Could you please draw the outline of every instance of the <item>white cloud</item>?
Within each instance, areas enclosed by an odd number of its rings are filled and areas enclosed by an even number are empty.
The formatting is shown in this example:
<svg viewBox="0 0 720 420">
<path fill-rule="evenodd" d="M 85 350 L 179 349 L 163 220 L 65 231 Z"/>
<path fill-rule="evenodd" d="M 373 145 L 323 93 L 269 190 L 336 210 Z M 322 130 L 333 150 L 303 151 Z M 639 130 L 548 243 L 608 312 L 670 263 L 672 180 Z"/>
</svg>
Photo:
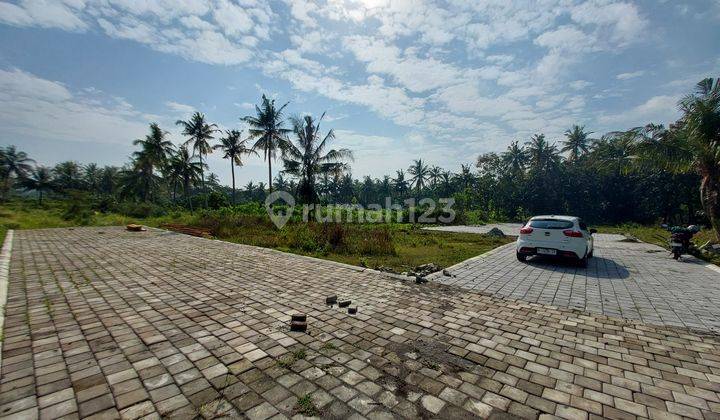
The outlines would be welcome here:
<svg viewBox="0 0 720 420">
<path fill-rule="evenodd" d="M 621 73 L 616 76 L 616 79 L 621 80 L 627 80 L 639 77 L 645 74 L 645 72 L 641 70 L 640 71 Z"/>
<path fill-rule="evenodd" d="M 547 48 L 565 53 L 578 53 L 590 51 L 596 49 L 596 41 L 594 37 L 585 33 L 576 27 L 569 25 L 565 25 L 543 33 L 535 39 L 535 44 Z"/>
<path fill-rule="evenodd" d="M 570 82 L 569 85 L 572 89 L 577 90 L 582 90 L 588 87 L 593 85 L 593 83 L 583 80 L 575 80 L 577 81 Z"/>
<path fill-rule="evenodd" d="M 233 36 L 250 32 L 254 25 L 254 21 L 245 9 L 226 0 L 219 0 L 213 10 L 213 17 L 223 30 L 225 34 Z"/>
<path fill-rule="evenodd" d="M 51 142 L 60 141 L 126 144 L 146 132 L 149 116 L 138 111 L 121 98 L 106 97 L 93 90 L 73 93 L 60 83 L 44 79 L 18 69 L 12 70 L 0 70 L 0 137 L 11 139 L 33 138 Z"/>
<path fill-rule="evenodd" d="M 165 104 L 173 113 L 178 115 L 184 117 L 191 114 L 195 112 L 195 108 L 193 106 L 172 101 L 166 101 Z"/>
<path fill-rule="evenodd" d="M 82 2 L 77 3 L 72 1 L 52 0 L 22 0 L 17 5 L 6 2 L 0 2 L 0 22 L 16 26 L 37 26 L 49 28 L 58 28 L 71 31 L 82 31 L 88 26 L 77 15 L 76 8 L 82 7 Z"/>
<path fill-rule="evenodd" d="M 377 39 L 359 36 L 344 38 L 343 45 L 354 54 L 358 60 L 367 64 L 367 71 L 371 73 L 387 74 L 400 84 L 414 92 L 423 92 L 454 83 L 461 77 L 463 72 L 454 66 L 444 63 L 433 58 L 419 58 L 407 50 L 403 53 L 400 49 Z"/>
<path fill-rule="evenodd" d="M 637 8 L 634 4 L 623 2 L 612 2 L 605 0 L 592 0 L 581 3 L 572 8 L 570 13 L 573 20 L 581 24 L 588 25 L 598 25 L 608 27 L 610 31 L 610 40 L 619 44 L 625 44 L 637 41 L 639 36 L 643 33 L 648 25 L 648 23 L 640 14 Z"/>
<path fill-rule="evenodd" d="M 649 123 L 668 123 L 676 120 L 680 115 L 677 104 L 680 98 L 679 96 L 659 95 L 651 98 L 639 105 L 621 113 L 603 115 L 598 118 L 599 122 L 608 126 L 612 129 L 626 129 L 635 126 L 640 126 Z"/>
<path fill-rule="evenodd" d="M 251 0 L 160 0 L 153 1 L 120 0 L 21 0 L 17 5 L 0 0 L 0 22 L 17 26 L 37 26 L 77 31 L 96 28 L 95 24 L 110 37 L 135 41 L 146 45 L 158 51 L 180 55 L 187 59 L 211 64 L 232 65 L 244 63 L 251 59 L 260 40 L 269 39 L 273 14 L 269 5 Z"/>
</svg>

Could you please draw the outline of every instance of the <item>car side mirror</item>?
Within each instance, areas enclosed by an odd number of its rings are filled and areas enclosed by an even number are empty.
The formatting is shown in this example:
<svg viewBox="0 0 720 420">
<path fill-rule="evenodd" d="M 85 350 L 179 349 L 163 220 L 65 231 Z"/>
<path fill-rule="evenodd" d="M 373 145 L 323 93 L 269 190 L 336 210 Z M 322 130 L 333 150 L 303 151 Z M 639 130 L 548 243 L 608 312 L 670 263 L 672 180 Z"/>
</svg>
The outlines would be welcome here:
<svg viewBox="0 0 720 420">
<path fill-rule="evenodd" d="M 594 234 L 597 233 L 597 229 L 591 229 L 589 230 L 590 234 Z"/>
</svg>

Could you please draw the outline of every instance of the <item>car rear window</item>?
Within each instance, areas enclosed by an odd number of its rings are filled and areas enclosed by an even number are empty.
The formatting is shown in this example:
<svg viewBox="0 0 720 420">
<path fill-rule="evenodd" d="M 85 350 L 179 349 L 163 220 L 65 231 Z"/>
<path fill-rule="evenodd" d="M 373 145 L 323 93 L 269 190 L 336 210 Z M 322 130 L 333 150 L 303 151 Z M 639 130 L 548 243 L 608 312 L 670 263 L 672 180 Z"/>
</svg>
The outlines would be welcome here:
<svg viewBox="0 0 720 420">
<path fill-rule="evenodd" d="M 536 219 L 530 221 L 530 227 L 534 228 L 543 229 L 567 229 L 573 227 L 573 222 L 564 220 L 552 219 Z"/>
</svg>

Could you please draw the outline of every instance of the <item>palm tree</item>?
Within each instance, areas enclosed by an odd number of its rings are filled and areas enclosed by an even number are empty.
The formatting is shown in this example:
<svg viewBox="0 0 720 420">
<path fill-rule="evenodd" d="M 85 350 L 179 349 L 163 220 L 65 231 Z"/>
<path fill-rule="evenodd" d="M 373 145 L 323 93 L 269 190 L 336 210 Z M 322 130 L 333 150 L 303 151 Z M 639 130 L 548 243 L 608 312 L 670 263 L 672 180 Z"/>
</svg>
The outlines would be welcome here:
<svg viewBox="0 0 720 420">
<path fill-rule="evenodd" d="M 279 191 L 286 191 L 288 188 L 288 184 L 287 180 L 283 177 L 283 173 L 281 172 L 279 173 L 278 173 L 274 180 L 274 188 Z"/>
<path fill-rule="evenodd" d="M 55 183 L 58 189 L 62 191 L 80 189 L 82 182 L 81 166 L 76 162 L 72 161 L 65 161 L 55 165 L 52 171 L 55 178 Z"/>
<path fill-rule="evenodd" d="M 220 182 L 219 178 L 217 174 L 211 172 L 208 177 L 207 179 L 207 183 L 211 188 L 212 190 L 216 190 L 220 188 Z"/>
<path fill-rule="evenodd" d="M 276 158 L 276 152 L 285 150 L 288 144 L 287 135 L 291 130 L 284 128 L 283 112 L 288 103 L 278 108 L 275 105 L 275 100 L 270 100 L 263 94 L 261 106 L 255 106 L 256 115 L 243 117 L 242 120 L 250 125 L 249 133 L 251 139 L 257 140 L 251 149 L 256 150 L 262 150 L 264 159 L 268 162 L 268 181 L 270 188 L 270 192 L 272 192 L 272 160 Z"/>
<path fill-rule="evenodd" d="M 532 137 L 530 141 L 526 143 L 528 150 L 529 161 L 531 168 L 537 171 L 545 172 L 553 168 L 560 162 L 559 154 L 555 145 L 550 145 L 545 139 L 544 134 L 537 134 Z"/>
<path fill-rule="evenodd" d="M 86 188 L 93 193 L 98 192 L 101 178 L 101 171 L 97 164 L 91 163 L 84 167 L 83 180 Z"/>
<path fill-rule="evenodd" d="M 563 153 L 569 151 L 568 158 L 569 162 L 575 162 L 584 154 L 588 152 L 590 139 L 587 137 L 593 132 L 586 132 L 584 126 L 573 125 L 571 129 L 565 131 L 566 140 L 563 141 L 563 146 L 560 151 Z"/>
<path fill-rule="evenodd" d="M 411 185 L 415 185 L 414 186 L 418 195 L 424 187 L 429 178 L 430 172 L 429 166 L 427 164 L 423 163 L 422 159 L 413 160 L 413 164 L 408 168 L 408 172 L 413 176 L 410 179 Z"/>
<path fill-rule="evenodd" d="M 21 179 L 21 184 L 25 190 L 36 191 L 38 194 L 38 204 L 42 206 L 43 192 L 50 191 L 53 186 L 51 172 L 47 167 L 39 166 L 32 170 L 29 175 Z"/>
<path fill-rule="evenodd" d="M 524 147 L 518 145 L 518 141 L 514 141 L 508 147 L 506 152 L 502 153 L 501 158 L 502 161 L 509 170 L 514 174 L 522 173 L 526 167 L 529 159 L 528 154 Z"/>
<path fill-rule="evenodd" d="M 637 149 L 637 140 L 641 135 L 642 130 L 637 128 L 624 132 L 612 132 L 605 135 L 599 140 L 594 143 L 592 154 L 592 165 L 596 171 L 604 173 L 625 174 L 629 173 L 636 157 Z"/>
<path fill-rule="evenodd" d="M 461 190 L 465 190 L 471 188 L 474 184 L 476 180 L 475 176 L 472 172 L 470 165 L 461 164 L 461 171 L 453 176 L 454 180 L 459 186 Z"/>
<path fill-rule="evenodd" d="M 183 144 L 192 146 L 193 153 L 198 155 L 200 160 L 201 176 L 201 180 L 205 197 L 205 207 L 207 207 L 207 192 L 204 174 L 205 165 L 203 161 L 203 157 L 213 152 L 207 140 L 214 139 L 213 135 L 217 130 L 216 124 L 208 124 L 203 113 L 195 112 L 188 121 L 178 120 L 175 124 L 182 126 L 183 130 L 182 134 L 188 137 L 188 140 Z"/>
<path fill-rule="evenodd" d="M 249 181 L 245 186 L 244 189 L 246 193 L 248 201 L 252 201 L 254 196 L 254 192 L 256 187 L 253 181 Z"/>
<path fill-rule="evenodd" d="M 35 162 L 34 160 L 29 158 L 25 152 L 17 151 L 15 146 L 6 146 L 4 150 L 0 149 L 0 174 L 4 180 L 4 191 L 10 191 L 13 177 L 21 179 L 25 177 L 32 172 L 33 168 L 32 166 Z"/>
<path fill-rule="evenodd" d="M 197 156 L 191 155 L 186 146 L 181 144 L 176 153 L 172 156 L 170 163 L 170 171 L 171 177 L 178 179 L 182 183 L 184 195 L 190 209 L 192 212 L 192 201 L 190 198 L 190 188 L 192 184 L 197 183 L 202 177 L 203 170 L 206 165 L 199 161 Z"/>
<path fill-rule="evenodd" d="M 213 146 L 213 149 L 220 149 L 224 153 L 222 158 L 230 159 L 232 183 L 232 203 L 236 205 L 236 192 L 234 168 L 236 166 L 243 166 L 242 155 L 257 154 L 254 150 L 246 148 L 245 144 L 247 140 L 241 140 L 241 131 L 235 130 L 228 130 L 225 137 L 220 138 L 220 144 Z"/>
<path fill-rule="evenodd" d="M 100 170 L 99 182 L 98 187 L 100 192 L 106 194 L 110 194 L 114 193 L 116 188 L 119 171 L 117 167 L 110 166 L 106 166 Z"/>
<path fill-rule="evenodd" d="M 445 197 L 449 197 L 452 193 L 452 188 L 453 174 L 449 171 L 444 171 L 441 175 L 440 183 L 442 191 L 442 193 Z"/>
<path fill-rule="evenodd" d="M 162 169 L 165 165 L 168 158 L 173 153 L 173 143 L 165 137 L 168 133 L 162 130 L 157 123 L 150 123 L 150 134 L 146 135 L 144 139 L 137 139 L 133 141 L 133 145 L 140 145 L 142 150 L 134 152 L 135 158 L 142 156 L 143 160 L 150 166 L 152 170 L 156 169 Z"/>
<path fill-rule="evenodd" d="M 433 188 L 437 186 L 438 182 L 441 180 L 443 171 L 441 167 L 437 166 L 433 166 L 429 169 L 428 174 L 428 178 Z"/>
<path fill-rule="evenodd" d="M 343 161 L 347 159 L 352 160 L 353 156 L 351 151 L 347 149 L 328 149 L 330 143 L 336 138 L 333 130 L 329 130 L 324 137 L 320 133 L 320 124 L 325 114 L 316 121 L 309 114 L 302 118 L 292 117 L 293 131 L 296 136 L 295 144 L 290 142 L 284 146 L 284 172 L 299 177 L 299 195 L 302 203 L 316 203 L 318 198 L 316 187 L 316 179 L 318 175 L 326 174 L 338 174 L 348 169 L 348 164 Z"/>
<path fill-rule="evenodd" d="M 700 177 L 700 193 L 701 203 L 716 235 L 716 240 L 720 240 L 720 79 L 706 78 L 697 84 L 695 92 L 684 97 L 678 104 L 684 114 L 679 121 L 667 131 L 658 131 L 657 127 L 649 126 L 644 130 L 634 130 L 643 134 L 638 147 L 640 155 L 654 160 L 667 170 L 677 173 L 696 172 Z"/>
<path fill-rule="evenodd" d="M 7 146 L 0 156 L 0 163 L 8 177 L 13 176 L 20 178 L 24 177 L 33 171 L 32 165 L 35 161 L 29 158 L 26 153 L 22 151 L 18 151 L 14 145 Z"/>
<path fill-rule="evenodd" d="M 403 170 L 396 170 L 396 177 L 393 181 L 394 188 L 399 197 L 404 197 L 407 193 L 409 189 L 408 183 L 405 179 L 405 175 Z"/>
</svg>

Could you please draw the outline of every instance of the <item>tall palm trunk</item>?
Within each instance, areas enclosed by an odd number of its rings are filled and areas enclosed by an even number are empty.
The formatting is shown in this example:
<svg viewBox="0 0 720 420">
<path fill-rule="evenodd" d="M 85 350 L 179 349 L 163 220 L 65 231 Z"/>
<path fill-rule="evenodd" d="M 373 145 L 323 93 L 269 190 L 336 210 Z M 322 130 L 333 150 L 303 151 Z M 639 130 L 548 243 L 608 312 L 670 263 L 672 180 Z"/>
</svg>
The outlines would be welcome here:
<svg viewBox="0 0 720 420">
<path fill-rule="evenodd" d="M 720 175 L 719 171 L 711 168 L 707 168 L 701 171 L 702 175 L 702 180 L 700 190 L 701 201 L 704 209 L 714 231 L 715 232 L 716 240 L 720 240 Z"/>
<path fill-rule="evenodd" d="M 184 185 L 184 194 L 189 206 L 191 213 L 193 212 L 192 200 L 189 191 L 190 187 L 189 186 L 189 180 L 186 176 L 183 183 Z"/>
<path fill-rule="evenodd" d="M 232 204 L 235 205 L 236 203 L 236 188 L 235 184 L 234 167 L 234 156 L 231 156 L 230 160 L 231 166 L 232 187 Z"/>
<path fill-rule="evenodd" d="M 268 152 L 268 175 L 269 183 L 268 181 L 269 192 L 270 194 L 273 192 L 272 181 L 272 169 L 271 171 L 272 166 L 271 159 L 269 151 Z"/>
<path fill-rule="evenodd" d="M 38 190 L 38 203 L 41 207 L 43 198 L 42 190 Z"/>
<path fill-rule="evenodd" d="M 208 202 L 207 191 L 204 176 L 203 156 L 202 152 L 200 153 L 199 154 L 200 161 L 201 175 L 201 180 L 203 191 L 205 204 L 204 202 L 204 208 L 208 208 Z"/>
</svg>

